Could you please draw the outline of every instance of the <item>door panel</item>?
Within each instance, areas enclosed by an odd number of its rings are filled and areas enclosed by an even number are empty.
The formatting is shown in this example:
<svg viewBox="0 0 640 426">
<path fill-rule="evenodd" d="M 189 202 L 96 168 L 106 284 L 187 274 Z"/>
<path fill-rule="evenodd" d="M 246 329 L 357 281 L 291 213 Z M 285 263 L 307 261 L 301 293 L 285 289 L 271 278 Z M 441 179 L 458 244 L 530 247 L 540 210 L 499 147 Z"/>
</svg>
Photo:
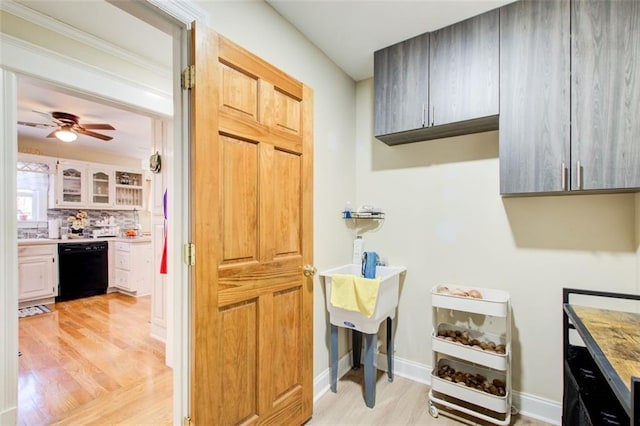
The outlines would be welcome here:
<svg viewBox="0 0 640 426">
<path fill-rule="evenodd" d="M 300 185 L 301 165 L 300 156 L 277 150 L 275 150 L 274 161 L 276 172 L 273 177 L 275 190 L 274 214 L 274 218 L 276 222 L 275 245 L 275 252 L 277 256 L 296 254 L 300 254 L 300 211 L 301 189 Z"/>
<path fill-rule="evenodd" d="M 220 65 L 222 85 L 221 107 L 240 113 L 241 117 L 256 120 L 258 119 L 258 101 L 257 97 L 258 91 L 258 82 L 256 78 L 241 71 L 222 64 Z"/>
<path fill-rule="evenodd" d="M 223 151 L 221 169 L 222 179 L 223 207 L 223 263 L 253 260 L 258 260 L 257 245 L 258 237 L 257 233 L 258 155 L 258 150 L 255 143 L 247 142 L 229 137 L 221 136 Z"/>
<path fill-rule="evenodd" d="M 223 407 L 222 414 L 222 424 L 235 424 L 256 417 L 258 412 L 256 385 L 257 381 L 257 341 L 256 334 L 257 310 L 257 304 L 255 300 L 220 309 L 220 333 L 225 343 L 220 349 L 219 359 L 223 361 L 225 367 L 219 370 L 221 377 L 221 386 L 219 390 Z"/>
<path fill-rule="evenodd" d="M 193 33 L 196 80 L 192 93 L 193 139 L 192 146 L 193 238 L 196 249 L 196 262 L 192 276 L 193 299 L 191 417 L 195 425 L 270 424 L 303 424 L 312 414 L 313 279 L 302 276 L 302 265 L 313 261 L 312 218 L 312 109 L 313 95 L 310 89 L 255 56 L 209 30 L 195 25 Z"/>
</svg>

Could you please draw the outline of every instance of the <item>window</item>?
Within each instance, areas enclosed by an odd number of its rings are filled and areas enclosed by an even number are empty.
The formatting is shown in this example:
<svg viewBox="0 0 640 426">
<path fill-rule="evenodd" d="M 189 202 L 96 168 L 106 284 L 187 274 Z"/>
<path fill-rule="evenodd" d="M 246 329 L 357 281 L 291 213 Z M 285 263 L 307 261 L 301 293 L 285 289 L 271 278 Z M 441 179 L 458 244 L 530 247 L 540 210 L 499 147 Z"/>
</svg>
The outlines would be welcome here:
<svg viewBox="0 0 640 426">
<path fill-rule="evenodd" d="M 49 185 L 49 175 L 51 168 L 47 162 L 41 161 L 30 161 L 19 159 L 17 166 L 17 218 L 18 222 L 47 221 L 47 200 Z"/>
</svg>

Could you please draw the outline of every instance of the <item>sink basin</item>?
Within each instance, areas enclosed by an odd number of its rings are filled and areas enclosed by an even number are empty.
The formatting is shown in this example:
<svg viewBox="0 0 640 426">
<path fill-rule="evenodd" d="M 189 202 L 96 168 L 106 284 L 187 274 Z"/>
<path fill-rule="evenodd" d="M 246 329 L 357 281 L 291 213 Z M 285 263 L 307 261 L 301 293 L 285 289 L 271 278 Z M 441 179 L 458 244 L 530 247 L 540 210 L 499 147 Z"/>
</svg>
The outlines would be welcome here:
<svg viewBox="0 0 640 426">
<path fill-rule="evenodd" d="M 376 266 L 376 278 L 380 278 L 380 286 L 375 308 L 371 317 L 369 318 L 359 312 L 351 311 L 336 307 L 331 304 L 331 277 L 336 274 L 349 274 L 361 276 L 361 266 L 357 264 L 348 264 L 320 272 L 320 276 L 325 278 L 326 306 L 330 316 L 330 323 L 337 326 L 350 328 L 365 333 L 370 334 L 377 333 L 380 322 L 384 320 L 388 317 L 393 319 L 395 316 L 399 295 L 399 288 L 400 274 L 406 271 L 406 268 L 402 266 Z"/>
</svg>

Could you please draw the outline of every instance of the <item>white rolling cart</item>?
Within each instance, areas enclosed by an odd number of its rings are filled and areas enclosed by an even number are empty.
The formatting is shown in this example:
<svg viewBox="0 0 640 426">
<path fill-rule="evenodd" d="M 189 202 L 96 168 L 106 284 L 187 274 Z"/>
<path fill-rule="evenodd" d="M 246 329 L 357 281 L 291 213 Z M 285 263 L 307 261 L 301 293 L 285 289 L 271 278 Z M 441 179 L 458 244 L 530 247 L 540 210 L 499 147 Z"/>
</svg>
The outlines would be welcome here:
<svg viewBox="0 0 640 426">
<path fill-rule="evenodd" d="M 428 402 L 430 415 L 435 418 L 439 413 L 439 407 L 445 407 L 499 425 L 508 425 L 511 421 L 511 414 L 516 410 L 512 407 L 511 338 L 511 311 L 509 294 L 503 291 L 483 288 L 448 285 L 449 290 L 459 290 L 465 293 L 474 290 L 481 292 L 482 298 L 458 296 L 437 291 L 443 286 L 435 286 L 432 291 L 433 332 L 432 336 L 433 368 Z M 482 325 L 476 329 L 468 329 L 452 322 L 465 316 Z M 453 369 L 467 378 L 466 383 L 459 374 L 456 378 L 446 377 L 443 372 Z M 483 326 L 489 324 L 499 331 L 499 335 L 483 330 Z M 497 394 L 490 393 L 489 388 L 493 385 L 492 391 L 500 391 L 500 386 L 495 383 L 504 384 L 501 392 Z M 454 333 L 457 337 L 451 337 Z"/>
</svg>

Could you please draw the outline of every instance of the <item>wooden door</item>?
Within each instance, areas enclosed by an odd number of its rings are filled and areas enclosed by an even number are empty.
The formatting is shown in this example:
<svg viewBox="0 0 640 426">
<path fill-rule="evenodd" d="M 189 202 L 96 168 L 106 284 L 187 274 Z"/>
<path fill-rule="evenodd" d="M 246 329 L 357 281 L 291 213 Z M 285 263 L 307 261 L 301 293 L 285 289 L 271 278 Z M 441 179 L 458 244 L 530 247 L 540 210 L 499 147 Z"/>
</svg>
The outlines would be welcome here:
<svg viewBox="0 0 640 426">
<path fill-rule="evenodd" d="M 429 85 L 430 125 L 436 126 L 497 115 L 499 110 L 499 14 L 497 9 L 430 33 Z"/>
<path fill-rule="evenodd" d="M 640 54 L 640 1 L 571 1 L 572 25 L 571 93 L 572 115 L 571 135 L 572 167 L 572 189 L 596 190 L 601 189 L 627 189 L 640 187 Z"/>
<path fill-rule="evenodd" d="M 568 172 L 570 164 L 570 26 L 569 0 L 554 1 L 535 0 L 512 3 L 500 9 L 500 108 L 499 131 L 500 171 L 500 194 L 519 194 L 563 191 L 568 189 Z"/>
<path fill-rule="evenodd" d="M 374 52 L 374 130 L 375 136 L 380 136 L 422 128 L 427 122 L 429 67 L 429 34 L 427 33 Z"/>
<path fill-rule="evenodd" d="M 192 233 L 196 256 L 192 276 L 191 417 L 194 425 L 301 424 L 312 415 L 312 302 L 313 279 L 303 276 L 303 265 L 312 263 L 312 93 L 311 89 L 233 43 L 203 27 L 194 25 L 192 36 L 196 86 L 192 90 Z"/>
</svg>

